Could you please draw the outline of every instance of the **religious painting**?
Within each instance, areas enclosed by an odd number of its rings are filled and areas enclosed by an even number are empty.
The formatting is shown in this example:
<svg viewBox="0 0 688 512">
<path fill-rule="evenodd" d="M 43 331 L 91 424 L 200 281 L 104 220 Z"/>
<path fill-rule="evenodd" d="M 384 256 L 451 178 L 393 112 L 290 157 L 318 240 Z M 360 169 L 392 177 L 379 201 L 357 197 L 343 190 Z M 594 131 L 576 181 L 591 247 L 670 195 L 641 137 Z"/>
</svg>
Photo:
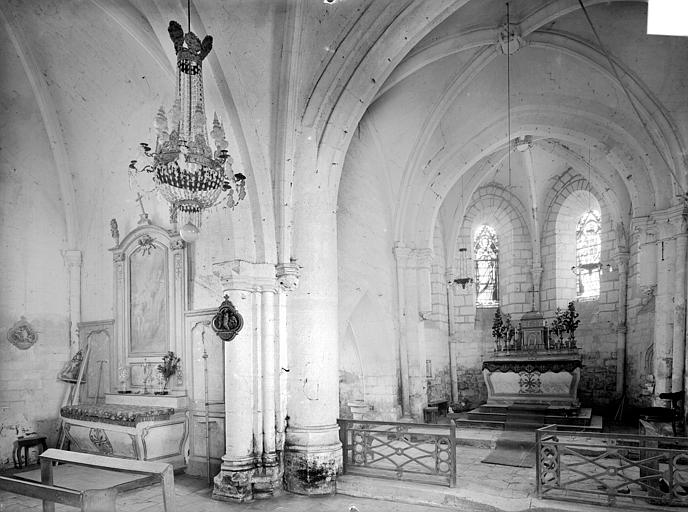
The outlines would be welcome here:
<svg viewBox="0 0 688 512">
<path fill-rule="evenodd" d="M 131 255 L 129 259 L 129 278 L 130 302 L 129 306 L 130 326 L 129 354 L 144 354 L 161 353 L 168 350 L 168 286 L 167 251 L 165 247 L 150 242 L 149 244 L 141 244 Z"/>
</svg>

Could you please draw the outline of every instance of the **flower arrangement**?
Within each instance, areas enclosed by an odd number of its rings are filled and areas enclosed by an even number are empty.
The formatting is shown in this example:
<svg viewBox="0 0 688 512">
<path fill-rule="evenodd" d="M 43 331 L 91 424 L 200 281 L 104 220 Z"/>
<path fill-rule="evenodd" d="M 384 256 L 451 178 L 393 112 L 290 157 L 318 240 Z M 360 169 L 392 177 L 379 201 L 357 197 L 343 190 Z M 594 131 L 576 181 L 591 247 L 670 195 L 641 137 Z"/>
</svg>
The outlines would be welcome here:
<svg viewBox="0 0 688 512">
<path fill-rule="evenodd" d="M 575 331 L 579 325 L 578 314 L 575 309 L 575 305 L 572 300 L 568 305 L 567 310 L 563 312 L 562 318 L 562 322 L 564 329 L 569 335 L 569 348 L 573 349 L 576 348 L 575 343 Z"/>
<path fill-rule="evenodd" d="M 500 308 L 498 307 L 495 312 L 492 329 L 492 334 L 495 340 L 496 351 L 501 350 L 501 339 L 503 335 L 502 333 L 504 324 L 503 319 Z"/>
<path fill-rule="evenodd" d="M 512 323 L 510 314 L 502 315 L 500 307 L 496 308 L 492 329 L 492 336 L 497 339 L 495 341 L 497 351 L 502 350 L 507 348 L 513 336 L 515 331 Z M 502 340 L 504 340 L 504 345 L 502 348 Z"/>
<path fill-rule="evenodd" d="M 157 366 L 157 370 L 164 383 L 161 394 L 167 394 L 166 388 L 170 378 L 177 372 L 181 359 L 175 355 L 174 351 L 170 351 L 163 356 L 163 362 Z"/>
<path fill-rule="evenodd" d="M 563 323 L 563 317 L 564 313 L 561 308 L 557 307 L 554 318 L 552 321 L 550 328 L 550 332 L 556 334 L 556 340 L 552 340 L 557 343 L 557 347 L 561 349 L 562 343 L 562 334 L 565 330 Z"/>
</svg>

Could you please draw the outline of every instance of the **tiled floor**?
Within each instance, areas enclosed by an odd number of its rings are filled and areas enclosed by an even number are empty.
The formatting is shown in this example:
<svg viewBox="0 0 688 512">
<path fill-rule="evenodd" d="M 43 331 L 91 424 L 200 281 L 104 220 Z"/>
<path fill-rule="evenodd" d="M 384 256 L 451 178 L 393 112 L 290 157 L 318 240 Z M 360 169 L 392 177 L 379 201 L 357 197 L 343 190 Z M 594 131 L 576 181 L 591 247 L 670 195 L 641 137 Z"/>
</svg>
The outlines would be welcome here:
<svg viewBox="0 0 688 512">
<path fill-rule="evenodd" d="M 208 512 L 220 511 L 224 512 L 287 511 L 310 512 L 371 512 L 375 511 L 388 512 L 430 512 L 437 507 L 378 501 L 371 499 L 341 495 L 325 497 L 305 497 L 286 493 L 273 499 L 241 504 L 215 501 L 211 499 L 211 491 L 206 480 L 185 475 L 176 475 L 175 481 L 177 511 Z M 102 472 L 66 465 L 55 468 L 55 483 L 72 488 L 100 488 L 121 482 L 121 476 L 110 472 Z M 123 512 L 155 512 L 163 510 L 161 489 L 158 484 L 122 493 L 117 500 L 117 510 Z M 42 501 L 0 491 L 0 512 L 38 512 L 42 510 Z M 75 512 L 74 508 L 58 504 L 55 508 L 56 512 Z M 22 476 L 39 480 L 37 469 Z"/>
</svg>

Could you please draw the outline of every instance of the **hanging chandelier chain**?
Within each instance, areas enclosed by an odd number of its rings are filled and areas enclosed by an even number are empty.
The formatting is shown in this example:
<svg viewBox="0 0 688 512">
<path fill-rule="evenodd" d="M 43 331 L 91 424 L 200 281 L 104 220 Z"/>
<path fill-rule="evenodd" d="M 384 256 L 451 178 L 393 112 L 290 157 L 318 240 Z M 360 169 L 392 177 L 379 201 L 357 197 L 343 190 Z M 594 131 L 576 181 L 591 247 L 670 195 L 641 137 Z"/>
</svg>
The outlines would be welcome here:
<svg viewBox="0 0 688 512">
<path fill-rule="evenodd" d="M 511 185 L 511 112 L 510 89 L 510 64 L 511 42 L 510 14 L 509 7 L 509 2 L 506 2 L 507 35 L 507 111 L 507 133 L 508 137 L 507 146 L 507 156 L 508 178 L 509 187 Z"/>
</svg>

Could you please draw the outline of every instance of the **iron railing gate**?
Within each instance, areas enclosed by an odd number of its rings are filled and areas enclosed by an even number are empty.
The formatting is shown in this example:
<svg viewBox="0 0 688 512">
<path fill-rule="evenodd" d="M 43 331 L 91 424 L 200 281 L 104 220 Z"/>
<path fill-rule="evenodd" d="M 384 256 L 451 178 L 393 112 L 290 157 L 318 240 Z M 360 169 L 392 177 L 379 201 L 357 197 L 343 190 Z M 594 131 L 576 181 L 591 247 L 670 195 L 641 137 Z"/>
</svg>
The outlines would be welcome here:
<svg viewBox="0 0 688 512">
<path fill-rule="evenodd" d="M 624 434 L 575 432 L 557 429 L 556 424 L 536 430 L 537 449 L 536 476 L 538 497 L 562 500 L 585 501 L 597 504 L 616 505 L 628 508 L 642 508 L 648 505 L 688 505 L 688 439 L 684 438 Z"/>
<path fill-rule="evenodd" d="M 441 483 L 454 487 L 456 483 L 456 450 L 455 427 L 453 423 L 446 425 L 339 419 L 340 437 L 343 447 L 343 467 L 344 473 L 409 480 L 432 484 Z"/>
</svg>

